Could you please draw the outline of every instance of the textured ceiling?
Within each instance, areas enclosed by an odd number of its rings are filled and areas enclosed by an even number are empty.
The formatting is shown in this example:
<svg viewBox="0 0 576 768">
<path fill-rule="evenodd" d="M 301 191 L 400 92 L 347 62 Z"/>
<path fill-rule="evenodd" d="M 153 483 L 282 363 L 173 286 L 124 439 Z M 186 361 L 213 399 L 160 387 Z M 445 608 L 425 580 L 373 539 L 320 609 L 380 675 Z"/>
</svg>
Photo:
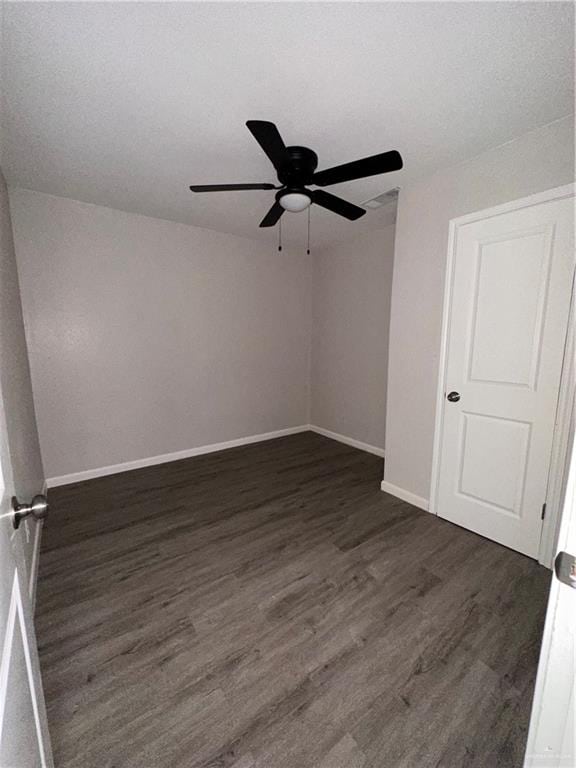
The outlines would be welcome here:
<svg viewBox="0 0 576 768">
<path fill-rule="evenodd" d="M 258 223 L 274 199 L 271 191 L 198 195 L 188 192 L 189 183 L 276 181 L 270 165 L 243 123 L 249 118 L 275 121 L 288 144 L 304 144 L 319 153 L 320 169 L 393 148 L 401 151 L 406 167 L 398 173 L 334 186 L 329 190 L 358 204 L 388 189 L 479 153 L 572 112 L 573 5 L 559 2 L 376 3 L 5 3 L 3 58 L 4 170 L 10 184 L 131 211 L 252 237 L 275 239 L 276 232 L 258 230 Z M 355 223 L 313 207 L 313 238 L 317 245 L 342 240 L 390 222 L 390 209 L 369 212 Z M 285 214 L 285 237 L 304 242 L 306 214 Z"/>
</svg>

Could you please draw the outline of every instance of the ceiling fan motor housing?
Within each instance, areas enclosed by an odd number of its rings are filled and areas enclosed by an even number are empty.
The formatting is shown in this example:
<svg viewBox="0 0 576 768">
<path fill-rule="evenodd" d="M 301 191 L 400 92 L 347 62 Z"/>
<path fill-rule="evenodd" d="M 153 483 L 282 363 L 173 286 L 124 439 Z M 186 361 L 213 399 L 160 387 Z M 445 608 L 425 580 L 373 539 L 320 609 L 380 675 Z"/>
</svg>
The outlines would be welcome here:
<svg viewBox="0 0 576 768">
<path fill-rule="evenodd" d="M 299 146 L 291 146 L 286 148 L 291 161 L 285 164 L 278 169 L 278 178 L 281 183 L 287 187 L 300 189 L 305 186 L 313 183 L 313 176 L 318 164 L 318 158 L 316 153 L 312 150 L 308 148 Z"/>
</svg>

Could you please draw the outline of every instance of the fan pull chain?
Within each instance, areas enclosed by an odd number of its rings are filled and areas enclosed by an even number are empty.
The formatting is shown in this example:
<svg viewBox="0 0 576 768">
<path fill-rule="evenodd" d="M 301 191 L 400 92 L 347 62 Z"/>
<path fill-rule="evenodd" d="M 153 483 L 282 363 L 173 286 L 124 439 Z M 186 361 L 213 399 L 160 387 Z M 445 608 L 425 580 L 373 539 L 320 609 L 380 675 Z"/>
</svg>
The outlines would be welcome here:
<svg viewBox="0 0 576 768">
<path fill-rule="evenodd" d="M 307 255 L 310 255 L 310 213 L 311 209 L 309 205 L 308 210 L 308 218 L 307 239 Z"/>
<path fill-rule="evenodd" d="M 279 223 L 279 236 L 278 251 L 281 252 L 282 250 L 282 221 L 280 218 Z"/>
</svg>

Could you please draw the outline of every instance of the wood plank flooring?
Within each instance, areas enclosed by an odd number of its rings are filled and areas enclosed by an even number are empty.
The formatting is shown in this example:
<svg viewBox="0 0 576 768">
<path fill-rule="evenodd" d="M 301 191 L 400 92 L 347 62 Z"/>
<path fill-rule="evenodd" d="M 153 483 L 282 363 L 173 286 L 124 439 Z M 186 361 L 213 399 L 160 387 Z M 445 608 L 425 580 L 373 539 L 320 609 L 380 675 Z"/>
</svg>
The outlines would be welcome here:
<svg viewBox="0 0 576 768">
<path fill-rule="evenodd" d="M 263 443 L 51 490 L 51 517 L 45 529 L 38 595 L 37 628 L 56 768 L 490 768 L 522 765 L 550 573 L 529 559 L 421 511 L 379 490 L 383 464 L 378 458 L 309 432 Z"/>
</svg>

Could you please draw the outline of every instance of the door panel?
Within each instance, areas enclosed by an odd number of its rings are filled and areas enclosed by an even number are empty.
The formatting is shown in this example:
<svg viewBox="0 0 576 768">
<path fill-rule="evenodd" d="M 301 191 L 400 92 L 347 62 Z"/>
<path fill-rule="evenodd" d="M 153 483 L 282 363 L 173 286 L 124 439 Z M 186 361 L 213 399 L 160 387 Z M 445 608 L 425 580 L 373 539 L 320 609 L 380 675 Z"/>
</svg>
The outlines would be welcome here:
<svg viewBox="0 0 576 768">
<path fill-rule="evenodd" d="M 437 509 L 440 516 L 533 557 L 537 557 L 541 530 L 541 510 L 545 500 L 574 269 L 573 230 L 573 198 L 544 203 L 462 225 L 457 231 L 448 336 L 445 390 L 459 392 L 460 400 L 451 403 L 444 399 Z"/>
<path fill-rule="evenodd" d="M 28 638 L 24 623 L 24 615 L 21 594 L 16 571 L 7 625 L 5 641 L 0 671 L 0 701 L 4 706 L 4 711 L 0 715 L 0 720 L 3 724 L 2 737 L 2 765 L 18 768 L 43 768 L 46 764 L 43 759 L 42 736 L 39 715 L 36 709 L 36 695 L 33 670 L 28 647 Z M 26 723 L 36 737 L 22 740 L 21 735 L 22 723 Z"/>
<path fill-rule="evenodd" d="M 28 576 L 23 548 L 23 525 L 17 531 L 13 528 L 10 498 L 13 492 L 13 481 L 3 426 L 2 402 L 0 402 L 0 506 L 0 766 L 14 768 L 49 768 L 53 765 L 51 754 L 30 599 L 28 588 Z"/>
<path fill-rule="evenodd" d="M 49 768 L 53 765 L 48 734 L 30 596 L 33 574 L 32 542 L 39 542 L 39 524 L 29 518 L 16 530 L 13 525 L 11 498 L 16 495 L 24 502 L 42 491 L 43 473 L 38 443 L 17 276 L 6 187 L 0 170 L 0 768 Z"/>
<path fill-rule="evenodd" d="M 552 239 L 551 227 L 543 227 L 535 231 L 511 231 L 504 238 L 492 241 L 478 242 L 477 269 L 473 291 L 475 300 L 472 309 L 475 320 L 470 349 L 469 381 L 532 387 L 536 378 L 548 280 Z M 515 300 L 510 302 L 510 291 L 515 293 Z"/>
<path fill-rule="evenodd" d="M 530 423 L 464 412 L 461 420 L 463 436 L 461 451 L 461 469 L 458 493 L 463 496 L 467 496 L 501 512 L 506 512 L 516 516 L 520 515 L 523 495 L 530 438 Z M 493 445 L 492 451 L 485 451 L 485 445 Z"/>
</svg>

